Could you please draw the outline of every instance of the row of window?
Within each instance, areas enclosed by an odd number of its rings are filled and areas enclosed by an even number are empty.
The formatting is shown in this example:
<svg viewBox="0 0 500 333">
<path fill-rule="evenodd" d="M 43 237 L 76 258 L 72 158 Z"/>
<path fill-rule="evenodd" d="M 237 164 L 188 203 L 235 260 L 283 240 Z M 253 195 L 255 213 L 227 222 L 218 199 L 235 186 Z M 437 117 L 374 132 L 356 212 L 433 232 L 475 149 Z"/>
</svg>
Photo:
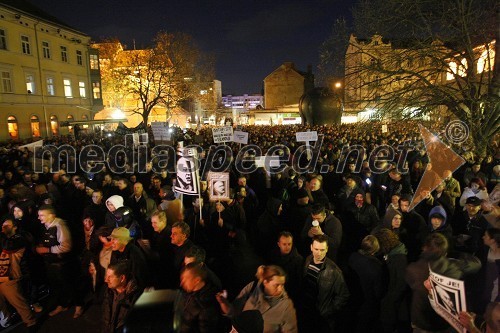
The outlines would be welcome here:
<svg viewBox="0 0 500 333">
<path fill-rule="evenodd" d="M 16 116 L 9 116 L 7 119 L 8 131 L 10 138 L 14 140 L 19 139 L 19 135 L 18 122 Z M 41 137 L 40 126 L 40 121 L 38 116 L 34 115 L 30 117 L 31 130 L 33 138 L 37 138 Z M 53 115 L 50 118 L 50 126 L 52 135 L 56 136 L 59 135 L 59 124 L 57 116 Z M 75 120 L 73 116 L 69 114 L 66 119 L 69 121 Z M 88 120 L 88 115 L 83 115 L 81 120 Z M 69 130 L 72 131 L 72 126 L 69 126 Z"/>
<path fill-rule="evenodd" d="M 30 37 L 26 35 L 20 35 L 21 47 L 22 54 L 29 55 L 33 54 Z M 52 49 L 50 43 L 47 41 L 42 41 L 42 52 L 43 58 L 48 59 L 53 59 L 52 54 Z M 6 50 L 8 49 L 7 40 L 7 35 L 5 29 L 0 29 L 0 49 Z M 68 50 L 66 46 L 61 45 L 59 50 L 60 52 L 60 60 L 63 62 L 69 63 Z M 76 64 L 83 65 L 83 54 L 81 50 L 76 50 Z"/>
<path fill-rule="evenodd" d="M 12 93 L 14 92 L 13 88 L 11 71 L 7 70 L 0 70 L 0 77 L 1 81 L 0 88 L 2 93 Z M 35 80 L 35 75 L 31 73 L 27 73 L 25 78 L 26 80 L 26 88 L 28 94 L 35 94 L 37 91 Z M 47 76 L 45 80 L 46 88 L 46 94 L 49 96 L 56 96 L 55 79 L 51 76 Z M 64 96 L 67 98 L 73 98 L 72 80 L 68 78 L 63 78 Z M 92 82 L 92 90 L 94 99 L 100 99 L 101 95 L 100 82 Z M 83 98 L 87 98 L 87 93 L 85 81 L 78 81 L 78 87 L 79 97 Z"/>
</svg>

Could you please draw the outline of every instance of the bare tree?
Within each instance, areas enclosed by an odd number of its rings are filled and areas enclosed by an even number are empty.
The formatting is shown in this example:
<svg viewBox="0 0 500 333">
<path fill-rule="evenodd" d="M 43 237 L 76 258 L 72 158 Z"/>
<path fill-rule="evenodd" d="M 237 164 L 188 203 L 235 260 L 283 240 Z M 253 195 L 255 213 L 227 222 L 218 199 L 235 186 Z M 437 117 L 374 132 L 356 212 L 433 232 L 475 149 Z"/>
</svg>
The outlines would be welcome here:
<svg viewBox="0 0 500 333">
<path fill-rule="evenodd" d="M 353 9 L 354 29 L 346 52 L 346 108 L 359 111 L 368 109 L 377 110 L 379 117 L 396 118 L 418 118 L 431 115 L 433 121 L 439 121 L 444 125 L 453 118 L 461 120 L 468 126 L 471 139 L 470 143 L 479 155 L 485 155 L 487 147 L 498 132 L 500 121 L 500 56 L 498 52 L 499 30 L 499 3 L 495 0 L 363 0 Z"/>
<path fill-rule="evenodd" d="M 213 61 L 206 61 L 210 58 L 204 55 L 189 35 L 182 33 L 173 33 L 159 32 L 156 36 L 152 47 L 139 50 L 124 50 L 119 47 L 112 47 L 104 44 L 103 58 L 102 63 L 109 65 L 103 74 L 103 80 L 107 85 L 104 89 L 109 92 L 111 100 L 128 108 L 130 112 L 141 115 L 145 126 L 154 107 L 162 107 L 166 109 L 166 120 L 170 117 L 172 110 L 180 106 L 181 102 L 187 100 L 199 92 L 199 81 L 204 80 L 209 80 L 213 78 L 214 72 Z M 100 51 L 102 44 L 98 44 Z"/>
</svg>

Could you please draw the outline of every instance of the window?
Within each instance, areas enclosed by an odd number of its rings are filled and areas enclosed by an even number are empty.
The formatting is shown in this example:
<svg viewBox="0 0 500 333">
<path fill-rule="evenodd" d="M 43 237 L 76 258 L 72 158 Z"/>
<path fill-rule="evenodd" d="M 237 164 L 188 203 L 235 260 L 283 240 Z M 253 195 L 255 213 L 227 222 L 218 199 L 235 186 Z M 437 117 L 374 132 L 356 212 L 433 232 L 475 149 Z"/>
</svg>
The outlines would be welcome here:
<svg viewBox="0 0 500 333">
<path fill-rule="evenodd" d="M 27 55 L 31 55 L 31 48 L 30 44 L 29 37 L 25 35 L 22 35 L 21 37 L 22 49 L 22 53 Z"/>
<path fill-rule="evenodd" d="M 44 58 L 49 59 L 51 58 L 50 51 L 50 47 L 48 42 L 44 41 L 42 41 L 43 55 Z"/>
<path fill-rule="evenodd" d="M 83 53 L 79 50 L 76 51 L 77 63 L 79 65 L 83 65 L 82 54 Z"/>
<path fill-rule="evenodd" d="M 99 68 L 99 64 L 98 55 L 94 54 L 90 54 L 90 67 L 91 69 L 98 70 Z"/>
<path fill-rule="evenodd" d="M 7 120 L 8 126 L 8 130 L 10 138 L 11 139 L 16 140 L 14 139 L 18 139 L 19 135 L 18 129 L 18 125 L 16 117 L 12 116 L 9 116 Z"/>
<path fill-rule="evenodd" d="M 52 135 L 57 136 L 59 133 L 59 127 L 58 118 L 54 115 L 53 114 L 50 118 L 51 128 Z"/>
<path fill-rule="evenodd" d="M 61 61 L 66 62 L 68 62 L 67 52 L 67 48 L 64 46 L 62 46 L 60 47 L 61 51 Z"/>
<path fill-rule="evenodd" d="M 490 46 L 490 48 L 482 52 L 478 60 L 477 67 L 477 72 L 478 74 L 482 73 L 486 71 L 490 71 L 494 66 L 495 58 L 495 51 L 494 47 Z"/>
<path fill-rule="evenodd" d="M 101 98 L 101 94 L 100 83 L 98 82 L 94 82 L 92 83 L 93 97 L 95 99 L 99 99 Z"/>
<path fill-rule="evenodd" d="M 86 98 L 86 91 L 85 82 L 83 81 L 79 81 L 79 93 L 81 98 Z"/>
<path fill-rule="evenodd" d="M 65 79 L 63 80 L 64 88 L 64 94 L 66 98 L 71 98 L 73 97 L 72 93 L 71 80 L 69 79 Z"/>
<path fill-rule="evenodd" d="M 6 93 L 13 92 L 12 86 L 11 73 L 8 71 L 1 71 L 1 76 L 2 82 L 1 89 L 2 87 L 2 92 Z"/>
<path fill-rule="evenodd" d="M 55 91 L 54 78 L 52 77 L 47 77 L 46 79 L 47 93 L 48 95 L 53 96 L 55 95 Z"/>
<path fill-rule="evenodd" d="M 0 29 L 0 49 L 6 50 L 7 49 L 6 38 L 6 33 L 4 29 Z"/>
<path fill-rule="evenodd" d="M 26 84 L 27 92 L 28 94 L 32 94 L 35 93 L 35 79 L 33 74 L 26 74 Z"/>
<path fill-rule="evenodd" d="M 34 115 L 30 118 L 32 135 L 34 138 L 40 137 L 40 123 L 39 119 L 36 115 Z"/>
</svg>

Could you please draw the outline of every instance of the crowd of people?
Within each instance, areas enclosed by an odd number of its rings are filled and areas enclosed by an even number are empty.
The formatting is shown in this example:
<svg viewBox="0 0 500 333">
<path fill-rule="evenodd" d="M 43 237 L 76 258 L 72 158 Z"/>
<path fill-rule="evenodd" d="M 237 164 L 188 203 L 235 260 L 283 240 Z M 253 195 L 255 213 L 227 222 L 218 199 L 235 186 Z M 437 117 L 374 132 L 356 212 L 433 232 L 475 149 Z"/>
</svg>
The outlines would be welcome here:
<svg viewBox="0 0 500 333">
<path fill-rule="evenodd" d="M 498 277 L 500 270 L 500 149 L 480 158 L 467 150 L 458 151 L 467 162 L 457 170 L 444 170 L 438 188 L 424 193 L 423 201 L 410 211 L 410 204 L 424 172 L 431 164 L 416 123 L 390 123 L 388 133 L 382 133 L 380 124 L 324 126 L 245 126 L 239 129 L 249 133 L 249 143 L 260 147 L 264 153 L 278 144 L 289 149 L 291 162 L 302 144 L 295 141 L 295 132 L 312 130 L 324 135 L 322 146 L 314 146 L 317 162 L 301 173 L 291 167 L 273 173 L 261 167 L 249 174 L 241 173 L 234 163 L 228 165 L 230 188 L 227 200 L 211 201 L 205 173 L 200 174 L 200 195 L 190 196 L 176 192 L 176 175 L 172 156 L 162 169 L 148 162 L 143 170 L 135 170 L 133 165 L 124 172 L 117 172 L 113 165 L 107 165 L 98 173 L 66 167 L 78 156 L 59 155 L 59 161 L 46 162 L 42 172 L 35 172 L 34 160 L 41 158 L 20 144 L 10 143 L 0 147 L 0 214 L 2 221 L 0 268 L 0 326 L 9 327 L 16 313 L 31 330 L 39 328 L 41 312 L 53 317 L 72 308 L 75 321 L 83 315 L 90 304 L 102 306 L 102 332 L 120 332 L 127 326 L 127 317 L 141 294 L 161 289 L 180 289 L 180 332 L 452 332 L 450 325 L 433 310 L 428 285 L 429 271 L 465 281 L 468 311 L 460 314 L 460 319 L 471 332 L 476 332 L 483 314 L 489 330 L 500 330 Z M 124 143 L 121 136 L 81 135 L 53 138 L 44 142 L 55 147 L 70 145 L 78 152 L 90 144 L 108 148 Z M 201 165 L 206 164 L 212 142 L 211 127 L 183 131 L 177 130 L 173 136 L 185 145 L 196 144 L 207 150 L 199 156 Z M 382 150 L 376 154 L 371 153 L 382 145 L 393 147 L 396 154 L 389 159 Z M 409 142 L 413 145 L 405 153 L 403 168 L 397 164 L 403 151 L 398 147 Z M 137 147 L 117 156 L 124 161 L 141 152 Z M 226 143 L 236 157 L 241 145 Z M 343 149 L 353 145 L 363 146 L 365 151 Z M 215 168 L 224 163 L 217 156 L 211 164 Z M 299 158 L 304 165 L 310 159 L 305 154 Z M 145 149 L 150 153 L 154 146 L 152 141 Z"/>
</svg>

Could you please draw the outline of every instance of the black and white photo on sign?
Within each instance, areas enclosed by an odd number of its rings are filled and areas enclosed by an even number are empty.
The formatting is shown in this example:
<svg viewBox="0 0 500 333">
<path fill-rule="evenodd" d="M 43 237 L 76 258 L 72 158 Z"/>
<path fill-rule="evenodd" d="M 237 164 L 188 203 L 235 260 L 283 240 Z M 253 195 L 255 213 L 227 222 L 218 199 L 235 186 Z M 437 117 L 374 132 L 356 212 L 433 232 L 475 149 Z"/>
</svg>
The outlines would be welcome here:
<svg viewBox="0 0 500 333">
<path fill-rule="evenodd" d="M 229 199 L 229 173 L 222 173 L 210 172 L 208 176 L 208 181 L 210 201 L 214 201 L 223 200 Z"/>
<path fill-rule="evenodd" d="M 463 311 L 467 311 L 466 305 L 465 286 L 463 281 L 454 279 L 435 273 L 430 270 L 429 280 L 432 288 L 431 289 L 430 302 L 434 310 L 453 327 L 459 332 L 466 333 L 467 331 L 463 325 L 459 322 L 459 313 Z"/>
<path fill-rule="evenodd" d="M 195 167 L 195 163 L 193 157 L 180 157 L 177 163 L 177 173 L 176 181 L 175 190 L 181 193 L 190 195 L 194 195 L 198 194 L 198 181 L 197 172 Z"/>
</svg>

